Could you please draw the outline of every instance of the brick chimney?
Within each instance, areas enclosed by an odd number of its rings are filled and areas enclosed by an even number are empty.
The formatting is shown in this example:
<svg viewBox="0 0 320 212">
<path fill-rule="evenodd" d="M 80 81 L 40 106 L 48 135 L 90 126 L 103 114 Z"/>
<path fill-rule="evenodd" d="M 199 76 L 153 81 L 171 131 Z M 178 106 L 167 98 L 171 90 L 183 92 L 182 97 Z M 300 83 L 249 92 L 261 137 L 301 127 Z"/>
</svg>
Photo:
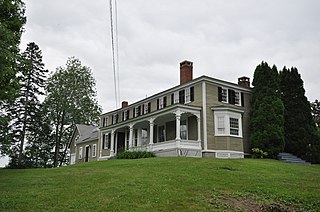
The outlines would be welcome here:
<svg viewBox="0 0 320 212">
<path fill-rule="evenodd" d="M 238 85 L 245 87 L 248 87 L 249 89 L 250 85 L 250 78 L 248 77 L 243 76 L 243 77 L 238 78 Z"/>
<path fill-rule="evenodd" d="M 188 82 L 192 80 L 193 78 L 193 62 L 185 60 L 186 61 L 181 62 L 180 65 L 180 84 L 183 84 Z"/>
<path fill-rule="evenodd" d="M 128 107 L 128 102 L 126 101 L 122 101 L 122 108 Z"/>
</svg>

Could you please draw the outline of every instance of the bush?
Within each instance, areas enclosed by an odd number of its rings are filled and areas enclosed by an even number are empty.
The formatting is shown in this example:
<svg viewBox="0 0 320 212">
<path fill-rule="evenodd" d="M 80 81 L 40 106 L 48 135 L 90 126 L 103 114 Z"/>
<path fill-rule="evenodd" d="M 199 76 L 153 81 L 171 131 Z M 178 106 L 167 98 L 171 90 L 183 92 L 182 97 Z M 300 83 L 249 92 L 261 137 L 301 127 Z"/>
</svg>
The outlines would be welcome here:
<svg viewBox="0 0 320 212">
<path fill-rule="evenodd" d="M 252 153 L 252 157 L 255 158 L 262 158 L 260 159 L 264 158 L 268 156 L 268 153 L 263 151 L 263 150 L 258 149 L 260 148 L 253 148 L 251 149 Z"/>
<path fill-rule="evenodd" d="M 119 159 L 131 159 L 146 158 L 155 157 L 155 154 L 153 152 L 141 151 L 134 151 L 132 152 L 128 151 L 124 151 L 126 152 L 119 153 L 116 158 Z"/>
</svg>

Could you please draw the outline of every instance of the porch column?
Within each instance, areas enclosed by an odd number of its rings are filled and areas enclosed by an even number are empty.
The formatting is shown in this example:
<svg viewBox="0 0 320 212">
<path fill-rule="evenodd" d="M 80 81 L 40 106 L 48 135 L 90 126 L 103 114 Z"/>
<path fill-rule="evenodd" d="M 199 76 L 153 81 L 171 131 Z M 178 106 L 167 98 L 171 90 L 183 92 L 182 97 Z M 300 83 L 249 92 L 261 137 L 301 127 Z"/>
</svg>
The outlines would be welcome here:
<svg viewBox="0 0 320 212">
<path fill-rule="evenodd" d="M 152 145 L 153 143 L 153 138 L 154 134 L 153 136 L 154 131 L 153 133 L 154 129 L 154 119 L 153 118 L 149 120 L 149 138 L 150 136 L 149 140 L 149 144 Z"/>
<path fill-rule="evenodd" d="M 105 135 L 104 134 L 104 133 L 101 132 L 100 134 L 99 143 L 100 141 L 100 146 L 99 150 L 100 154 L 100 157 L 102 157 L 103 141 Z"/>
<path fill-rule="evenodd" d="M 129 149 L 131 149 L 133 145 L 133 126 L 131 123 L 129 127 L 130 128 L 129 133 Z"/>
<path fill-rule="evenodd" d="M 179 141 L 181 140 L 180 133 L 180 125 L 181 113 L 182 112 L 178 111 L 174 114 L 176 114 L 176 140 Z"/>
<path fill-rule="evenodd" d="M 197 115 L 197 121 L 198 133 L 198 137 L 197 141 L 199 141 L 200 143 L 201 139 L 201 122 L 200 115 Z"/>
<path fill-rule="evenodd" d="M 116 131 L 112 130 L 111 135 L 111 143 L 110 152 L 110 156 L 114 156 L 114 140 L 115 142 L 114 136 L 115 138 L 114 134 L 115 136 L 115 132 Z"/>
</svg>

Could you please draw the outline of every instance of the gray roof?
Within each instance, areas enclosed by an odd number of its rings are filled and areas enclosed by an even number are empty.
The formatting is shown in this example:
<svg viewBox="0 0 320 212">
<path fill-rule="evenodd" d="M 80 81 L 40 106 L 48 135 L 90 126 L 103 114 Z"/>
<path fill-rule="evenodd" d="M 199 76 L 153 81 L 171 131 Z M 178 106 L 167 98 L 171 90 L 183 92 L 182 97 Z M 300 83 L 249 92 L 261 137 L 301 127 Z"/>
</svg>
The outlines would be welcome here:
<svg viewBox="0 0 320 212">
<path fill-rule="evenodd" d="M 76 127 L 79 133 L 79 137 L 76 141 L 76 143 L 81 143 L 89 141 L 97 140 L 98 139 L 99 131 L 99 127 L 95 126 L 92 126 L 80 124 L 76 124 Z"/>
</svg>

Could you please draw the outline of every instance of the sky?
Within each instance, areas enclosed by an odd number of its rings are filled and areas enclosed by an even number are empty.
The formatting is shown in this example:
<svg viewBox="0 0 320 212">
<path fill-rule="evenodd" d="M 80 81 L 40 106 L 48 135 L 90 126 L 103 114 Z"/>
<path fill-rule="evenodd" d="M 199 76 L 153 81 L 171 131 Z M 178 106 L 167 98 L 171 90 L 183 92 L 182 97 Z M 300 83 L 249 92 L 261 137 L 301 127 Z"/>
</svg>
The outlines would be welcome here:
<svg viewBox="0 0 320 212">
<path fill-rule="evenodd" d="M 120 101 L 126 101 L 130 104 L 179 84 L 179 63 L 184 60 L 189 60 L 193 62 L 193 74 L 194 78 L 204 75 L 236 83 L 238 77 L 247 76 L 252 80 L 255 67 L 264 60 L 270 65 L 274 64 L 281 70 L 284 66 L 297 67 L 304 81 L 304 85 L 309 102 L 320 98 L 320 85 L 319 81 L 320 73 L 320 1 L 316 0 L 240 0 L 118 0 L 117 4 L 118 22 L 119 69 Z M 109 0 L 54 0 L 25 0 L 27 21 L 21 42 L 21 51 L 25 50 L 27 43 L 34 42 L 39 45 L 43 55 L 43 61 L 50 72 L 54 72 L 57 67 L 65 65 L 68 58 L 73 56 L 80 59 L 83 65 L 90 67 L 96 80 L 97 99 L 104 112 L 116 109 L 119 104 L 115 102 L 113 79 Z"/>
</svg>

